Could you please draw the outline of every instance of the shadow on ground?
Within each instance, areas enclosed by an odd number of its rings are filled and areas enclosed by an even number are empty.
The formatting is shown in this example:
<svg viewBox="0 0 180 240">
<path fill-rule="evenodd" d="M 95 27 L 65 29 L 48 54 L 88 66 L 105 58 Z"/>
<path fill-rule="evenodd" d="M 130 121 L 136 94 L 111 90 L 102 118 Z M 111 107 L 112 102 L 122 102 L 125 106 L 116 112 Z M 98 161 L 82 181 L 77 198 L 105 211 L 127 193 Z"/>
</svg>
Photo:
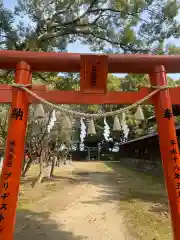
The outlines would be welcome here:
<svg viewBox="0 0 180 240">
<path fill-rule="evenodd" d="M 108 172 L 98 171 L 94 172 L 86 171 L 78 171 L 78 169 L 73 172 L 72 177 L 55 176 L 54 181 L 67 181 L 70 183 L 83 183 L 95 185 L 99 187 L 101 193 L 99 197 L 90 202 L 83 202 L 89 204 L 100 204 L 104 202 L 108 202 L 115 201 L 119 202 L 123 200 L 123 201 L 128 202 L 132 202 L 138 199 L 139 200 L 145 202 L 152 203 L 149 211 L 156 212 L 159 214 L 163 214 L 168 212 L 168 204 L 167 195 L 164 184 L 162 179 L 156 178 L 149 174 L 138 172 L 134 170 L 126 168 L 118 163 L 106 163 L 106 165 L 112 169 L 112 172 L 106 171 Z"/>
<path fill-rule="evenodd" d="M 49 214 L 50 213 L 45 212 L 40 214 L 27 210 L 19 210 L 17 213 L 15 234 L 14 239 L 15 240 L 33 240 L 31 239 L 38 240 L 81 240 L 86 238 L 82 236 L 76 236 L 72 233 L 68 231 L 62 230 L 61 227 L 63 228 L 63 226 L 58 223 L 58 224 L 54 221 L 50 219 Z"/>
</svg>

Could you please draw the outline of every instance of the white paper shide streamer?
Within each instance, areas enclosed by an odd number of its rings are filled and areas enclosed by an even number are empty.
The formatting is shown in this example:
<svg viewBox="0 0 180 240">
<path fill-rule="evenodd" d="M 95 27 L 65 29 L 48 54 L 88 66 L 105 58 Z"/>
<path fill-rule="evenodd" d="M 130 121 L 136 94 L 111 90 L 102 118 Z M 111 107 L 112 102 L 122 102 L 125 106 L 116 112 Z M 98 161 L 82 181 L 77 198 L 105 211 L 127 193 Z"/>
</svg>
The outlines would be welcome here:
<svg viewBox="0 0 180 240">
<path fill-rule="evenodd" d="M 110 128 L 108 124 L 107 123 L 106 118 L 104 118 L 104 134 L 103 134 L 106 141 L 110 140 L 109 139 L 110 132 Z"/>
<path fill-rule="evenodd" d="M 86 135 L 86 126 L 83 120 L 83 118 L 81 118 L 80 121 L 80 149 L 82 149 L 83 151 L 84 147 L 84 139 Z"/>
<path fill-rule="evenodd" d="M 126 122 L 126 114 L 124 113 L 122 113 L 121 122 L 120 120 L 121 127 L 123 131 L 124 135 L 124 138 L 127 139 L 128 137 L 129 131 L 130 131 Z"/>
<path fill-rule="evenodd" d="M 47 128 L 48 128 L 48 132 L 50 132 L 53 127 L 56 120 L 56 118 L 55 109 L 52 113 L 52 114 L 49 124 Z"/>
</svg>

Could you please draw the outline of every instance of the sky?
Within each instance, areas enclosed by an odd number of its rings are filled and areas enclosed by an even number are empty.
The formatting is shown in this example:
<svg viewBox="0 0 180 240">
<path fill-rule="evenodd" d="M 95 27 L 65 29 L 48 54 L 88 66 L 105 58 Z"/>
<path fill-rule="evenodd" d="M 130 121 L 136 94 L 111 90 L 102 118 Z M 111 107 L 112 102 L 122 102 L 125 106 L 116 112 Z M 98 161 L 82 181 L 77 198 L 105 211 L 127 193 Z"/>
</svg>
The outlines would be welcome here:
<svg viewBox="0 0 180 240">
<path fill-rule="evenodd" d="M 89 48 L 88 45 L 83 45 L 77 42 L 78 43 L 69 44 L 68 47 L 68 52 L 77 53 L 92 53 Z M 15 0 L 3 0 L 4 4 L 6 8 L 13 9 L 17 1 Z M 176 45 L 180 47 L 180 39 L 176 40 L 178 39 L 170 39 L 168 42 Z M 169 76 L 173 78 L 175 80 L 180 78 L 180 74 L 169 74 Z M 180 22 L 180 13 L 177 18 Z M 114 74 L 119 76 L 120 75 L 122 76 L 122 74 L 121 74 Z"/>
</svg>

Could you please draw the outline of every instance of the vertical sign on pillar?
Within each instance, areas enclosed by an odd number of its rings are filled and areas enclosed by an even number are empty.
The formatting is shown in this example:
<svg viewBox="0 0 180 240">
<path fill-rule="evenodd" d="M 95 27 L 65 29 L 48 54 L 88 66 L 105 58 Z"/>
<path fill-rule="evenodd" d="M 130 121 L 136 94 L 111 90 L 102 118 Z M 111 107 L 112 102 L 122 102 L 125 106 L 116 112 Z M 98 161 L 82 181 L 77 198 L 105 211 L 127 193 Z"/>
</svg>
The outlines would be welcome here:
<svg viewBox="0 0 180 240">
<path fill-rule="evenodd" d="M 23 90 L 16 88 L 12 88 L 12 102 L 9 120 L 8 135 L 6 141 L 5 157 L 4 158 L 0 186 L 0 239 L 7 240 L 13 240 L 14 227 L 15 223 L 16 209 L 17 204 L 20 181 L 21 172 L 21 168 L 24 156 L 24 148 L 26 131 L 28 114 L 28 94 Z M 15 82 L 19 84 L 31 84 L 31 76 L 30 67 L 26 62 L 21 62 L 16 65 Z"/>
<path fill-rule="evenodd" d="M 178 143 L 176 135 L 175 121 L 173 115 L 171 101 L 169 91 L 168 89 L 158 92 L 154 99 L 156 118 L 158 129 L 160 147 L 161 155 L 163 166 L 164 174 L 168 196 L 169 203 L 172 221 L 172 226 L 174 234 L 174 239 L 179 240 L 180 238 L 180 178 L 180 161 Z M 167 85 L 167 82 L 165 70 L 163 66 L 158 66 L 154 71 L 151 76 L 151 85 L 158 85 L 162 86 Z"/>
</svg>

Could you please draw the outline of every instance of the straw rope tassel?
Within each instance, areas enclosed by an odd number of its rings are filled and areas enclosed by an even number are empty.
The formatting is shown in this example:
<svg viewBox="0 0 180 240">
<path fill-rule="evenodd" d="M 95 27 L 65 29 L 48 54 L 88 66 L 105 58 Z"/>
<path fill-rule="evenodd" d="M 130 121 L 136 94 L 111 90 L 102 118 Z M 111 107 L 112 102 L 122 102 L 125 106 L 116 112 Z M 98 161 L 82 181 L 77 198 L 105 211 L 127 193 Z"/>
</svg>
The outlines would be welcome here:
<svg viewBox="0 0 180 240">
<path fill-rule="evenodd" d="M 34 119 L 38 120 L 39 119 L 45 118 L 46 117 L 43 106 L 42 104 L 38 104 L 36 107 L 35 111 L 34 112 Z"/>
<path fill-rule="evenodd" d="M 121 127 L 119 119 L 117 116 L 115 116 L 114 121 L 113 127 L 113 131 L 120 131 L 121 129 Z"/>
<path fill-rule="evenodd" d="M 144 117 L 143 111 L 140 105 L 139 107 L 138 105 L 137 110 L 135 114 L 135 119 L 140 121 L 144 121 L 145 118 Z"/>
<path fill-rule="evenodd" d="M 95 135 L 96 133 L 96 131 L 94 121 L 95 120 L 91 119 L 90 120 L 88 124 L 88 135 Z"/>
</svg>

